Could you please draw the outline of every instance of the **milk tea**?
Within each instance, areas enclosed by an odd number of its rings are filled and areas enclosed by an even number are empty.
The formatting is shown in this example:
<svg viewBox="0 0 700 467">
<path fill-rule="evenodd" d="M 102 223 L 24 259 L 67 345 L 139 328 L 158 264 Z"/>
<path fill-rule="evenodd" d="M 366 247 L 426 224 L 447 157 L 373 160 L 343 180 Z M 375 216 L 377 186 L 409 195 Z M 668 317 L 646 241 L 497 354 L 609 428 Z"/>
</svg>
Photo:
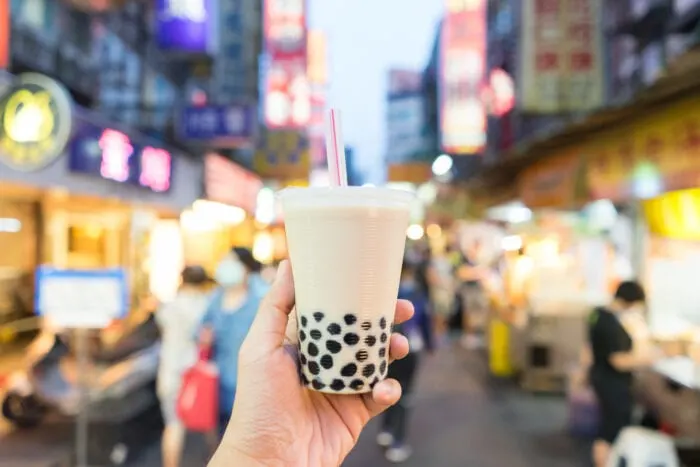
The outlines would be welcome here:
<svg viewBox="0 0 700 467">
<path fill-rule="evenodd" d="M 282 197 L 289 254 L 294 276 L 298 325 L 299 353 L 303 383 L 314 390 L 338 394 L 352 394 L 369 392 L 375 384 L 387 376 L 389 345 L 410 211 L 411 193 L 387 189 L 346 187 L 297 189 Z"/>
</svg>

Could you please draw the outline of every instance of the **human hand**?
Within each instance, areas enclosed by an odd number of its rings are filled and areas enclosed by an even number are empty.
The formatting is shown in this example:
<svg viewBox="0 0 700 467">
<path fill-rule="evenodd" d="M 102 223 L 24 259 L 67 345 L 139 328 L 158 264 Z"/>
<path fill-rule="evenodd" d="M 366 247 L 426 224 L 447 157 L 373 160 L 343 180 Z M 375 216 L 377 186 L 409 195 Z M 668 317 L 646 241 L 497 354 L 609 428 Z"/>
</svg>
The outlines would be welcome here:
<svg viewBox="0 0 700 467">
<path fill-rule="evenodd" d="M 339 466 L 356 443 L 362 430 L 371 419 L 399 400 L 402 389 L 397 381 L 389 379 L 377 384 L 371 393 L 359 395 L 332 395 L 309 390 L 301 385 L 295 344 L 285 344 L 285 334 L 294 304 L 294 291 L 292 273 L 287 261 L 280 264 L 275 282 L 261 306 L 240 353 L 238 384 L 232 417 L 221 444 L 210 463 L 210 467 L 244 467 L 277 466 L 291 467 L 324 466 Z M 408 340 L 403 336 L 395 334 L 391 336 L 390 355 L 395 359 L 404 357 L 408 352 Z M 413 315 L 412 305 L 406 301 L 398 301 L 394 320 L 399 324 Z"/>
</svg>

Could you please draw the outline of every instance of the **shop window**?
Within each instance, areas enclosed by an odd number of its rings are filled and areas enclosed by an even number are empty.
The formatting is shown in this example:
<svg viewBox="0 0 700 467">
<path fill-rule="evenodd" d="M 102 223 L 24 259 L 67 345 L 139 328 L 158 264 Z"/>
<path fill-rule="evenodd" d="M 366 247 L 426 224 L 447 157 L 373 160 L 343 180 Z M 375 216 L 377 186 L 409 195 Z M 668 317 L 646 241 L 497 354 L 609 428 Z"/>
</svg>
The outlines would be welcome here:
<svg viewBox="0 0 700 467">
<path fill-rule="evenodd" d="M 68 227 L 68 255 L 69 267 L 76 268 L 99 268 L 107 266 L 106 250 L 107 246 L 107 233 L 105 227 L 98 225 L 82 225 Z"/>
</svg>

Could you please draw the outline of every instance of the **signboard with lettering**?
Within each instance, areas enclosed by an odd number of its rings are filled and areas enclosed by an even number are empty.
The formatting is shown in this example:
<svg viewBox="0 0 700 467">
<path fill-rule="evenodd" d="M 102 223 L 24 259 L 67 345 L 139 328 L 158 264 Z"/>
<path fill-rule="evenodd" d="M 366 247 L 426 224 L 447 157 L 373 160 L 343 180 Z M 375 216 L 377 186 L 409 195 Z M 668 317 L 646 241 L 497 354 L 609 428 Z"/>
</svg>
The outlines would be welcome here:
<svg viewBox="0 0 700 467">
<path fill-rule="evenodd" d="M 251 214 L 255 214 L 257 205 L 258 195 L 263 186 L 262 180 L 258 176 L 235 163 L 216 153 L 210 153 L 205 156 L 205 190 L 207 199 L 239 207 Z"/>
<path fill-rule="evenodd" d="M 605 86 L 603 44 L 603 29 L 601 20 L 602 0 L 524 0 L 523 5 L 523 20 L 521 28 L 520 106 L 527 112 L 550 113 L 584 111 L 601 107 L 605 98 Z"/>
<path fill-rule="evenodd" d="M 0 162 L 14 169 L 24 171 L 36 171 L 48 165 L 58 158 L 66 147 L 70 138 L 72 122 L 72 103 L 69 93 L 57 82 L 45 76 L 37 74 L 23 74 L 0 95 Z"/>
<path fill-rule="evenodd" d="M 96 175 L 107 180 L 139 186 L 155 192 L 166 192 L 171 188 L 173 165 L 173 156 L 167 149 L 147 143 L 140 138 L 133 138 L 124 132 L 113 128 L 108 128 L 88 122 L 82 122 L 77 129 L 71 145 L 69 157 L 69 169 L 74 172 Z"/>
<path fill-rule="evenodd" d="M 128 290 L 125 270 L 119 269 L 93 270 L 61 270 L 48 267 L 42 267 L 37 270 L 36 283 L 35 308 L 38 314 L 47 319 L 55 326 L 78 329 L 99 329 L 107 327 L 113 320 L 123 318 L 129 310 Z"/>
<path fill-rule="evenodd" d="M 307 65 L 307 9 L 306 0 L 269 0 L 264 2 L 264 34 L 265 52 L 268 58 L 268 67 L 265 71 L 264 108 L 264 120 L 267 127 L 275 129 L 294 129 L 305 128 L 311 117 L 311 99 Z"/>
<path fill-rule="evenodd" d="M 163 50 L 171 52 L 179 52 L 199 54 L 214 53 L 214 21 L 215 17 L 212 0 L 156 0 L 156 14 L 157 44 Z"/>
<path fill-rule="evenodd" d="M 226 105 L 224 106 L 208 106 L 188 107 L 183 110 L 179 127 L 179 136 L 183 141 L 198 142 L 219 147 L 238 147 L 252 144 L 256 132 L 257 122 L 257 108 L 253 105 Z"/>
<path fill-rule="evenodd" d="M 311 166 L 309 140 L 306 132 L 286 130 L 288 131 L 270 131 L 265 134 L 260 146 L 255 153 L 253 167 L 256 172 L 265 178 L 272 178 L 280 180 L 308 179 Z"/>
</svg>

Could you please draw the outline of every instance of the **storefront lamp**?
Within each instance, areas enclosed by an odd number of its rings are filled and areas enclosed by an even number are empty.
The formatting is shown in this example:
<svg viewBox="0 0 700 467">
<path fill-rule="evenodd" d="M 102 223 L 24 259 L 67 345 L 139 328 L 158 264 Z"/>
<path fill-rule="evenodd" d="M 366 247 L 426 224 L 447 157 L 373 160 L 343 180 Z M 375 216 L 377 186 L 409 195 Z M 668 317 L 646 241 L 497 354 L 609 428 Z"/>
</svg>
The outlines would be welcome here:
<svg viewBox="0 0 700 467">
<path fill-rule="evenodd" d="M 408 239 L 416 241 L 421 239 L 424 235 L 424 230 L 422 226 L 417 224 L 412 224 L 414 225 L 409 226 L 406 234 Z"/>
<path fill-rule="evenodd" d="M 233 226 L 240 224 L 246 219 L 246 212 L 241 208 L 207 200 L 197 200 L 193 205 L 193 211 L 198 215 L 213 222 L 217 222 L 221 224 Z"/>
<path fill-rule="evenodd" d="M 452 157 L 446 154 L 442 154 L 436 158 L 432 165 L 432 171 L 435 176 L 440 177 L 444 176 L 450 173 L 453 167 L 453 161 Z"/>
</svg>

